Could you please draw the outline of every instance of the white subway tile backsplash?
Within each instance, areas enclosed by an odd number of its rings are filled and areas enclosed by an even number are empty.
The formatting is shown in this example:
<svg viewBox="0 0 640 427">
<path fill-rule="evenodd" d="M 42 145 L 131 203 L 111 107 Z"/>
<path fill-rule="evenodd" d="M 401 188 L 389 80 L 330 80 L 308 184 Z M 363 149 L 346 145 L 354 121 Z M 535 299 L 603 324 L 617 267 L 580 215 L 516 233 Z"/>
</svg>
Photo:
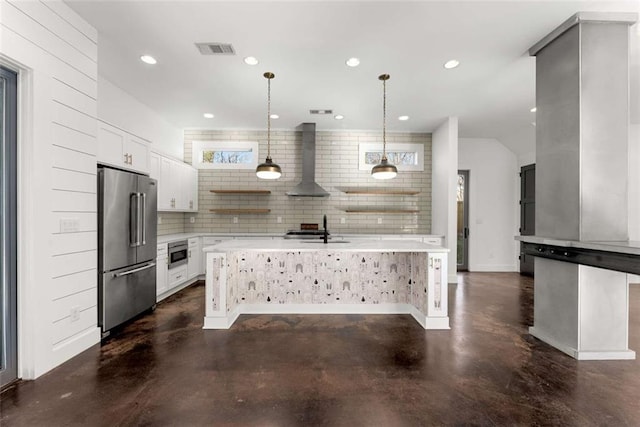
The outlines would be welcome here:
<svg viewBox="0 0 640 427">
<path fill-rule="evenodd" d="M 363 142 L 382 142 L 382 134 L 375 132 L 337 131 L 318 131 L 316 141 L 316 181 L 331 194 L 329 198 L 292 198 L 285 194 L 300 181 L 302 173 L 301 132 L 278 130 L 272 132 L 271 152 L 273 160 L 283 168 L 283 175 L 278 181 L 258 181 L 253 171 L 199 170 L 199 213 L 160 213 L 164 220 L 158 226 L 159 235 L 181 232 L 260 232 L 283 233 L 290 229 L 298 229 L 301 222 L 321 223 L 323 213 L 328 215 L 330 229 L 336 233 L 429 233 L 431 228 L 431 133 L 387 133 L 387 143 L 402 142 L 421 143 L 425 145 L 425 172 L 401 172 L 393 182 L 380 182 L 371 178 L 369 173 L 358 169 L 358 143 Z M 187 130 L 184 134 L 184 160 L 190 164 L 192 153 L 192 140 L 253 140 L 259 142 L 261 161 L 266 151 L 266 131 L 255 131 Z M 368 187 L 386 187 L 420 189 L 420 193 L 415 196 L 380 196 L 352 195 L 344 193 L 342 189 L 355 186 Z M 419 213 L 401 214 L 366 214 L 345 212 L 346 207 L 396 207 L 418 208 Z M 215 188 L 238 189 L 258 188 L 272 190 L 269 196 L 244 195 L 219 195 L 208 191 Z M 209 209 L 222 208 L 264 208 L 272 210 L 267 214 L 235 215 L 213 214 Z M 188 221 L 192 215 L 196 219 L 193 224 Z M 238 224 L 233 223 L 233 216 L 238 217 Z M 282 223 L 277 223 L 276 217 L 282 217 Z M 345 218 L 346 224 L 340 224 L 340 218 Z M 383 218 L 382 224 L 376 223 L 379 217 Z"/>
</svg>

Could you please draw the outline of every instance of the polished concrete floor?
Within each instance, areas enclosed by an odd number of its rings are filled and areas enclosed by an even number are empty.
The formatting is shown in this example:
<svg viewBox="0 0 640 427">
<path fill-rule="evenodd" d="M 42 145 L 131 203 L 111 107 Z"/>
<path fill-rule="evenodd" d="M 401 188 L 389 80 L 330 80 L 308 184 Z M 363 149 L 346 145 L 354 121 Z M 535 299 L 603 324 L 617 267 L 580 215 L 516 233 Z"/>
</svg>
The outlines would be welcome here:
<svg viewBox="0 0 640 427">
<path fill-rule="evenodd" d="M 461 284 L 449 286 L 451 331 L 424 331 L 410 316 L 360 315 L 280 315 L 242 316 L 229 331 L 202 330 L 204 287 L 196 284 L 159 305 L 155 312 L 137 320 L 102 346 L 94 347 L 37 380 L 24 382 L 5 391 L 1 396 L 0 426 L 201 426 L 316 426 L 511 425 L 640 426 L 640 361 L 579 362 L 528 335 L 527 327 L 532 324 L 532 279 L 509 273 L 469 273 L 460 275 Z M 630 348 L 640 351 L 640 285 L 630 287 Z"/>
</svg>

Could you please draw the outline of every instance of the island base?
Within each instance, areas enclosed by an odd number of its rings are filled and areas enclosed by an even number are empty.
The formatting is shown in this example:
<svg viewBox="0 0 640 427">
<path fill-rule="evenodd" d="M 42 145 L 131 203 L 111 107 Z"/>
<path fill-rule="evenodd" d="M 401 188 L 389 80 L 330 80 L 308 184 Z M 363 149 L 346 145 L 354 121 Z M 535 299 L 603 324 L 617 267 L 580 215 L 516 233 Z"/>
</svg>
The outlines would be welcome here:
<svg viewBox="0 0 640 427">
<path fill-rule="evenodd" d="M 206 299 L 204 329 L 228 329 L 241 314 L 410 314 L 424 329 L 449 329 L 448 304 L 447 300 L 448 290 L 446 266 L 447 253 L 441 250 L 428 253 L 429 247 L 417 246 L 421 251 L 358 252 L 354 251 L 295 251 L 243 250 L 207 251 Z"/>
<path fill-rule="evenodd" d="M 205 316 L 204 320 L 203 329 L 229 329 L 241 314 L 247 314 L 327 314 L 368 314 L 411 315 L 424 329 L 445 330 L 450 329 L 449 316 L 431 317 L 426 317 L 414 307 L 408 304 L 351 305 L 337 304 L 306 305 L 302 304 L 271 306 L 273 305 L 250 305 L 248 304 L 239 306 L 231 313 L 227 316 L 222 317 L 218 316 Z"/>
</svg>

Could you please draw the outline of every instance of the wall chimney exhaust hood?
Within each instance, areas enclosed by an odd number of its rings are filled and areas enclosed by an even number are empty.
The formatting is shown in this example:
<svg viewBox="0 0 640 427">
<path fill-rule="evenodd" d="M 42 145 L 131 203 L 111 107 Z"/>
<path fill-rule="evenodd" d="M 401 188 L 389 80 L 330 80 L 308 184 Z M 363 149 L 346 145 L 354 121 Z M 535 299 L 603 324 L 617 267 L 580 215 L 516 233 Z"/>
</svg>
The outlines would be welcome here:
<svg viewBox="0 0 640 427">
<path fill-rule="evenodd" d="M 290 191 L 286 193 L 288 196 L 299 197 L 328 197 L 330 194 L 315 182 L 315 173 L 316 151 L 315 147 L 316 139 L 316 123 L 302 123 L 302 179 L 300 183 Z"/>
</svg>

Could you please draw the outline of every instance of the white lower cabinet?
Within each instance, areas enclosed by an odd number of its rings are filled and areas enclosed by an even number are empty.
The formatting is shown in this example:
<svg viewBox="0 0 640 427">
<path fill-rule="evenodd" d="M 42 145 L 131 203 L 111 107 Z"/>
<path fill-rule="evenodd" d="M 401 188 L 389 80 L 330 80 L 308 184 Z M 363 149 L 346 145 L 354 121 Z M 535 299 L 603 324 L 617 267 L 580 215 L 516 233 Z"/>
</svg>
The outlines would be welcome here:
<svg viewBox="0 0 640 427">
<path fill-rule="evenodd" d="M 187 265 L 182 265 L 168 270 L 168 290 L 178 286 L 187 280 L 188 280 L 187 273 Z"/>
<path fill-rule="evenodd" d="M 202 252 L 202 240 L 200 237 L 188 238 L 188 256 L 187 263 L 170 269 L 168 267 L 168 243 L 157 244 L 157 271 L 156 284 L 158 301 L 181 289 L 187 285 L 194 282 L 196 278 L 204 273 L 204 266 Z"/>
<path fill-rule="evenodd" d="M 167 291 L 168 287 L 167 277 L 168 268 L 167 270 L 168 263 L 167 244 L 166 243 L 162 244 L 158 244 L 157 247 L 156 272 L 156 295 L 158 296 L 162 294 Z"/>
<path fill-rule="evenodd" d="M 203 273 L 202 268 L 202 264 L 201 260 L 202 256 L 201 250 L 202 248 L 201 243 L 201 239 L 198 237 L 188 239 L 188 263 L 187 265 L 188 279 L 192 279 Z"/>
</svg>

